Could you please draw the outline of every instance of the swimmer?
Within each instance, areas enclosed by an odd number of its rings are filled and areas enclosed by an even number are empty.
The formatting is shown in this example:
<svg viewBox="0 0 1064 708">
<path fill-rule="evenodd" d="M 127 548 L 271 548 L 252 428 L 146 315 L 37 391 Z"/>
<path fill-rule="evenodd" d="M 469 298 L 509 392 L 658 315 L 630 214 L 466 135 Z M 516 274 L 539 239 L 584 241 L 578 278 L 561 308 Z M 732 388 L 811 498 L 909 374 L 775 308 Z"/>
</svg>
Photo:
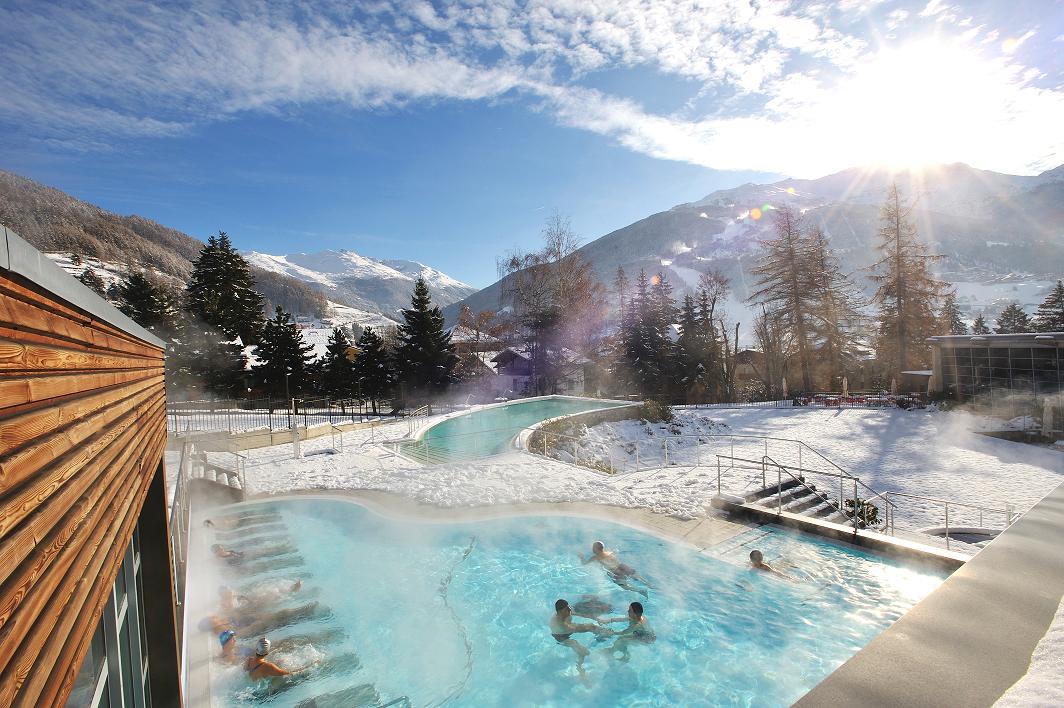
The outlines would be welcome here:
<svg viewBox="0 0 1064 708">
<path fill-rule="evenodd" d="M 643 605 L 638 602 L 632 602 L 629 606 L 627 616 L 611 618 L 603 621 L 601 623 L 629 622 L 628 627 L 614 634 L 619 637 L 609 649 L 611 654 L 617 651 L 621 651 L 622 655 L 618 660 L 626 662 L 630 659 L 628 645 L 636 642 L 647 644 L 653 643 L 656 639 L 656 635 L 645 617 Z"/>
<path fill-rule="evenodd" d="M 237 610 L 245 606 L 258 606 L 278 601 L 286 595 L 293 594 L 300 591 L 304 585 L 302 579 L 296 579 L 291 585 L 255 593 L 238 594 L 229 586 L 219 586 L 219 592 L 222 609 L 228 611 Z"/>
<path fill-rule="evenodd" d="M 752 568 L 758 570 L 770 573 L 789 580 L 791 577 L 773 568 L 764 562 L 762 551 L 754 549 L 750 552 L 749 556 Z"/>
<path fill-rule="evenodd" d="M 230 562 L 233 562 L 243 558 L 243 553 L 230 549 L 226 548 L 220 544 L 213 544 L 210 548 L 211 551 L 216 557 L 224 559 Z"/>
<path fill-rule="evenodd" d="M 572 638 L 572 634 L 588 632 L 598 634 L 609 631 L 601 627 L 590 624 L 575 624 L 572 620 L 573 612 L 567 601 L 563 599 L 558 599 L 555 604 L 555 611 L 549 622 L 550 629 L 552 636 L 558 644 L 564 645 L 572 649 L 577 655 L 576 666 L 581 675 L 585 674 L 583 667 L 584 660 L 590 653 L 588 649 Z"/>
<path fill-rule="evenodd" d="M 271 649 L 271 641 L 264 636 L 259 642 L 254 655 L 249 657 L 244 664 L 244 668 L 251 679 L 257 681 L 267 678 L 274 679 L 294 675 L 307 671 L 315 665 L 317 661 L 300 668 L 291 670 L 285 669 L 275 663 L 265 660 Z"/>
<path fill-rule="evenodd" d="M 221 657 L 224 662 L 235 665 L 241 662 L 242 658 L 238 653 L 237 649 L 236 634 L 232 629 L 226 629 L 220 633 L 218 638 L 222 649 L 222 653 Z"/>
<path fill-rule="evenodd" d="M 581 554 L 579 557 L 584 565 L 593 562 L 597 562 L 605 568 L 610 579 L 621 588 L 640 594 L 647 599 L 648 593 L 646 589 L 634 586 L 629 582 L 632 580 L 640 582 L 648 588 L 652 587 L 646 579 L 640 576 L 636 570 L 630 566 L 621 562 L 612 551 L 606 550 L 602 541 L 595 541 L 592 546 L 592 554 L 585 559 Z"/>
<path fill-rule="evenodd" d="M 260 635 L 302 621 L 320 618 L 328 614 L 327 610 L 319 609 L 319 603 L 315 601 L 297 607 L 279 610 L 263 615 L 256 616 L 248 612 L 240 614 L 237 626 L 244 635 Z"/>
</svg>

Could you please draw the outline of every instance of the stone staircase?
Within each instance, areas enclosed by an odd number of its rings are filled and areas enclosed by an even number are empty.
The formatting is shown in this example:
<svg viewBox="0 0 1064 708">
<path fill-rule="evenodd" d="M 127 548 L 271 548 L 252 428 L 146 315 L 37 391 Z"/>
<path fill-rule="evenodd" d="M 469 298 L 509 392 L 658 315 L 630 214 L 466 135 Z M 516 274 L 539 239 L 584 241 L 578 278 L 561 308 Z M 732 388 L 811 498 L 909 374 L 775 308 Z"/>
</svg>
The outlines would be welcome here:
<svg viewBox="0 0 1064 708">
<path fill-rule="evenodd" d="M 779 485 L 773 484 L 751 491 L 745 495 L 745 502 L 775 512 L 778 508 L 783 511 L 842 524 L 853 524 L 853 517 L 851 513 L 839 508 L 838 503 L 816 488 L 814 484 L 791 478 L 783 481 Z"/>
</svg>

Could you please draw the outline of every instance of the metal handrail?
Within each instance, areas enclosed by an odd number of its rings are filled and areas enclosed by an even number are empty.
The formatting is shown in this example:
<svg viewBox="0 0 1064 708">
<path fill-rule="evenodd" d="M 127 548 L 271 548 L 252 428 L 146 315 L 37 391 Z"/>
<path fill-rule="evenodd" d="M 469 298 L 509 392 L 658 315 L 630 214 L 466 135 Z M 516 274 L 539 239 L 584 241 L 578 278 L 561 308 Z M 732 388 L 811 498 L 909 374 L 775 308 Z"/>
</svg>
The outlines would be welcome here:
<svg viewBox="0 0 1064 708">
<path fill-rule="evenodd" d="M 883 498 L 889 501 L 891 495 L 930 502 L 944 505 L 944 522 L 946 549 L 950 550 L 950 521 L 949 510 L 950 506 L 972 509 L 979 511 L 979 522 L 981 527 L 984 512 L 1005 514 L 1005 529 L 1012 525 L 1014 513 L 1011 503 L 1005 502 L 1003 508 L 984 507 L 980 505 L 953 501 L 922 495 L 892 491 L 887 491 L 883 493 Z M 894 534 L 893 518 L 891 518 L 890 527 L 890 533 Z"/>
<path fill-rule="evenodd" d="M 830 499 L 808 484 L 800 477 L 795 475 L 785 466 L 777 462 L 765 454 L 762 459 L 763 468 L 766 462 L 770 462 L 777 467 L 778 473 L 777 498 L 777 514 L 782 514 L 782 472 L 786 472 L 794 480 L 819 499 L 831 503 Z M 857 512 L 856 479 L 854 479 L 855 483 L 854 512 L 851 516 L 855 533 L 859 530 L 859 516 Z M 841 495 L 837 509 L 843 516 L 847 515 L 844 506 L 844 500 Z M 826 474 L 813 470 L 809 471 L 813 473 Z M 838 476 L 831 473 L 825 473 L 831 476 Z"/>
</svg>

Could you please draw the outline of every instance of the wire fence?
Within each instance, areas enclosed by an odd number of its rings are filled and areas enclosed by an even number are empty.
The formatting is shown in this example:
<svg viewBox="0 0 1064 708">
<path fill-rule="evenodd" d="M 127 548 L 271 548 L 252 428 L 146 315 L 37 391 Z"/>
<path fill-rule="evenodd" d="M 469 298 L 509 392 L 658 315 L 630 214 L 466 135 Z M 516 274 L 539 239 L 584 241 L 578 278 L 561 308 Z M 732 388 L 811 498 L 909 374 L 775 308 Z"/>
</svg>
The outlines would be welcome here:
<svg viewBox="0 0 1064 708">
<path fill-rule="evenodd" d="M 892 394 L 884 392 L 817 392 L 808 394 L 802 393 L 782 399 L 758 401 L 743 401 L 674 405 L 678 409 L 715 409 L 758 408 L 779 409 L 809 407 L 838 408 L 919 408 L 927 406 L 928 400 L 926 396 L 918 393 Z"/>
<path fill-rule="evenodd" d="M 374 413 L 371 406 L 357 400 L 320 398 L 316 399 L 294 399 L 290 402 L 266 399 L 171 402 L 167 404 L 168 431 L 172 433 L 193 431 L 234 432 L 262 429 L 277 430 L 300 426 L 327 424 L 357 423 L 402 415 L 404 411 L 386 411 L 390 406 L 378 406 L 378 412 Z"/>
</svg>

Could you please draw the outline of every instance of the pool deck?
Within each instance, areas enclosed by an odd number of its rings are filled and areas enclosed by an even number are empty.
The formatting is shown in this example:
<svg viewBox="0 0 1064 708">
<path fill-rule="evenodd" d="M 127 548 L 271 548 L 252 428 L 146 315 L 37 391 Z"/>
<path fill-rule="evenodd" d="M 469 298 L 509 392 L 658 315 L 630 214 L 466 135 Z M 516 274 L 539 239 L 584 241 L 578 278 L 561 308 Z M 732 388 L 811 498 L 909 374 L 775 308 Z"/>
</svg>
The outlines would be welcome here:
<svg viewBox="0 0 1064 708">
<path fill-rule="evenodd" d="M 824 706 L 899 706 L 936 708 L 942 706 L 991 706 L 1027 672 L 1034 648 L 1050 627 L 1064 591 L 1064 484 L 1060 485 L 934 591 L 795 704 L 804 708 Z"/>
</svg>

